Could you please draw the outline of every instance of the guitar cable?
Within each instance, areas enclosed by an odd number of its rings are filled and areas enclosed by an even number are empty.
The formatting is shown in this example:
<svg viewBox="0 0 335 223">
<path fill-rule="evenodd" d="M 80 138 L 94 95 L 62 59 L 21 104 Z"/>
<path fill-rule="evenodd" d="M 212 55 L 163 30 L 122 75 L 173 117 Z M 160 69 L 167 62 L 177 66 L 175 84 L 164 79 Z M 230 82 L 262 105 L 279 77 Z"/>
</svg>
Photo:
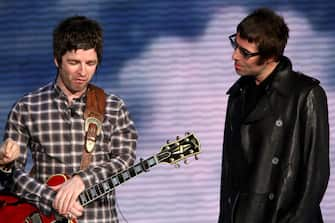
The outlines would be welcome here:
<svg viewBox="0 0 335 223">
<path fill-rule="evenodd" d="M 120 214 L 122 218 L 125 223 L 128 223 L 128 221 L 122 212 L 121 209 L 117 200 L 118 200 L 116 196 L 115 197 L 115 201 L 117 212 L 120 213 Z M 140 162 L 142 169 L 144 172 L 148 172 L 149 171 L 149 167 L 145 165 L 148 164 L 144 162 L 146 161 L 142 158 L 140 158 Z"/>
<path fill-rule="evenodd" d="M 121 216 L 123 221 L 126 223 L 128 223 L 128 221 L 122 212 L 120 206 L 118 202 L 117 196 L 115 196 L 115 202 L 117 211 L 120 215 Z"/>
</svg>

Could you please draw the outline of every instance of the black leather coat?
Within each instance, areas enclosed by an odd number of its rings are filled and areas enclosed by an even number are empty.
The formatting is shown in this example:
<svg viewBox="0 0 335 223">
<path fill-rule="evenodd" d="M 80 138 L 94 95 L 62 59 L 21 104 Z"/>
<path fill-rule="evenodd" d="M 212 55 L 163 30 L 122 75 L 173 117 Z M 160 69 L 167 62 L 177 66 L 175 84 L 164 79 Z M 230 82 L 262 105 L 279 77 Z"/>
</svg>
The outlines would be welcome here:
<svg viewBox="0 0 335 223">
<path fill-rule="evenodd" d="M 248 77 L 242 77 L 228 90 L 229 98 L 225 126 L 223 152 L 221 193 L 219 223 L 319 223 L 323 222 L 320 208 L 320 204 L 328 183 L 330 169 L 329 164 L 329 131 L 327 101 L 324 90 L 320 87 L 318 81 L 303 74 L 292 71 L 292 67 L 288 58 L 283 57 L 280 63 L 275 70 L 276 74 L 271 84 L 266 89 L 265 95 L 261 97 L 254 109 L 243 120 L 240 114 L 244 106 Z"/>
</svg>

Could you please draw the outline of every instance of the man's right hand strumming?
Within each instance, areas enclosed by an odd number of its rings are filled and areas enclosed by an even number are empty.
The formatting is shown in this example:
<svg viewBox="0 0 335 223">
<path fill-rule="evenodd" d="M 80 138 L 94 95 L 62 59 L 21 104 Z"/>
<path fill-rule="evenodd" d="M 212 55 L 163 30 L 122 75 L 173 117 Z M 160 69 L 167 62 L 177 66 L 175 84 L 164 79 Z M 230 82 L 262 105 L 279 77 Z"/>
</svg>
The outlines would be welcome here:
<svg viewBox="0 0 335 223">
<path fill-rule="evenodd" d="M 0 149 L 0 166 L 3 165 L 5 165 L 13 161 L 19 157 L 20 153 L 20 149 L 17 143 L 13 140 L 9 138 L 8 138 L 1 144 Z"/>
</svg>

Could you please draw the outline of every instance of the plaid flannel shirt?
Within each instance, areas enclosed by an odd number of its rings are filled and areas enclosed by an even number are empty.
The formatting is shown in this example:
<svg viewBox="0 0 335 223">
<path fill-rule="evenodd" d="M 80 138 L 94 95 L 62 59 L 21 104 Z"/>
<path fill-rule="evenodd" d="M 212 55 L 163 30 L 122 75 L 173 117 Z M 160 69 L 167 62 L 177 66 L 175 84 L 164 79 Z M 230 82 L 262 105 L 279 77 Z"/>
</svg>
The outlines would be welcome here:
<svg viewBox="0 0 335 223">
<path fill-rule="evenodd" d="M 80 170 L 80 166 L 85 137 L 83 116 L 84 112 L 86 96 L 73 100 L 72 104 L 68 105 L 67 97 L 53 82 L 21 98 L 13 107 L 9 115 L 5 132 L 5 138 L 9 137 L 17 141 L 20 146 L 22 154 L 15 164 L 16 168 L 13 175 L 17 194 L 24 197 L 34 204 L 46 215 L 53 213 L 52 202 L 55 197 L 56 193 L 45 185 L 48 178 L 55 174 L 64 173 L 70 175 L 79 174 L 82 178 L 86 187 L 109 177 L 133 164 L 135 160 L 135 151 L 137 136 L 136 130 L 123 101 L 115 95 L 107 95 L 106 104 L 106 111 L 101 133 L 97 139 L 90 166 L 84 170 Z M 107 196 L 92 202 L 85 207 L 84 214 L 77 220 L 84 223 L 111 223 L 118 222 L 113 192 Z M 33 171 L 29 174 L 24 171 L 28 154 L 27 148 L 30 148 L 33 160 Z"/>
</svg>

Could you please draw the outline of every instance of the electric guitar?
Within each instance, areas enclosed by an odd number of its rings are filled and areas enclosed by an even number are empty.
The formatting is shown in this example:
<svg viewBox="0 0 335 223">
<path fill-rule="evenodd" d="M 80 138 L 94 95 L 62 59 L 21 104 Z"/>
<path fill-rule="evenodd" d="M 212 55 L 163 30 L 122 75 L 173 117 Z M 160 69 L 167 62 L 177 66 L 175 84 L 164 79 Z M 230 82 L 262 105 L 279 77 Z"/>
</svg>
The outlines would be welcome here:
<svg viewBox="0 0 335 223">
<path fill-rule="evenodd" d="M 141 159 L 138 163 L 119 173 L 91 186 L 83 191 L 79 196 L 78 200 L 82 206 L 84 206 L 108 194 L 114 190 L 114 188 L 134 177 L 142 173 L 146 172 L 151 168 L 160 163 L 165 163 L 172 164 L 179 168 L 179 161 L 184 160 L 185 164 L 188 157 L 194 156 L 197 161 L 197 156 L 200 152 L 200 142 L 194 134 L 186 133 L 186 136 L 182 138 L 177 137 L 177 139 L 162 146 L 160 152 L 152 156 L 145 160 Z M 8 194 L 2 195 L 0 193 L 0 223 L 77 223 L 76 219 L 68 219 L 57 214 L 49 216 L 44 215 L 33 205 L 25 201 L 20 203 L 20 199 L 13 195 Z M 53 186 L 62 184 L 69 178 L 63 174 L 57 174 L 49 178 L 46 185 Z"/>
</svg>

